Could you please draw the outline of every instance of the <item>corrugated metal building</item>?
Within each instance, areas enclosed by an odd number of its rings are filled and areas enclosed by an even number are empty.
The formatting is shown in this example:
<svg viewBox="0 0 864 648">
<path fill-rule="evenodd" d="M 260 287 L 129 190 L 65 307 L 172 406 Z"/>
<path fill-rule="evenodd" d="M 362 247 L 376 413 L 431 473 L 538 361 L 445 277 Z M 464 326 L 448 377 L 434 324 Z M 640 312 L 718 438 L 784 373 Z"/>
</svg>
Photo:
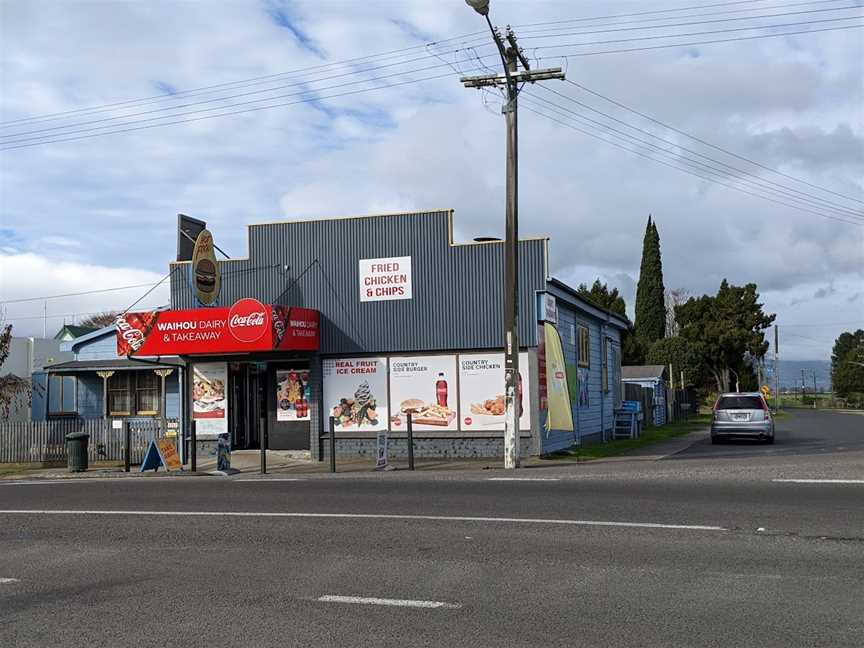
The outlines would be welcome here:
<svg viewBox="0 0 864 648">
<path fill-rule="evenodd" d="M 224 363 L 228 368 L 228 422 L 234 447 L 257 447 L 265 437 L 270 449 L 308 449 L 314 458 L 320 454 L 319 439 L 335 412 L 339 454 L 373 454 L 378 428 L 389 429 L 391 454 L 404 453 L 403 386 L 395 374 L 414 369 L 427 386 L 416 396 L 428 410 L 437 404 L 441 423 L 415 426 L 416 454 L 444 456 L 502 456 L 504 426 L 496 420 L 495 398 L 503 389 L 503 370 L 496 361 L 503 340 L 502 291 L 504 252 L 502 241 L 460 244 L 453 241 L 453 211 L 440 210 L 363 217 L 266 223 L 248 226 L 248 258 L 219 261 L 221 292 L 215 306 L 228 306 L 245 297 L 267 304 L 303 307 L 320 311 L 320 350 L 316 353 L 261 352 L 245 356 L 195 357 L 196 362 Z M 520 344 L 524 353 L 519 372 L 528 378 L 522 394 L 529 405 L 523 417 L 522 454 L 539 454 L 568 447 L 581 440 L 600 439 L 613 427 L 613 410 L 620 398 L 620 335 L 630 322 L 578 297 L 570 287 L 549 277 L 547 237 L 519 242 Z M 569 385 L 575 431 L 544 429 L 538 357 L 538 326 L 546 317 L 537 306 L 547 293 L 557 301 L 560 320 L 556 322 L 563 342 Z M 407 258 L 410 297 L 364 295 L 376 266 L 384 268 Z M 197 308 L 190 262 L 177 262 L 171 268 L 171 309 Z M 309 410 L 284 416 L 285 392 L 302 374 Z M 337 373 L 379 371 L 383 376 L 360 376 L 344 393 L 336 394 Z M 487 396 L 476 392 L 480 364 L 493 380 L 486 380 Z M 356 421 L 355 395 L 372 417 Z"/>
</svg>

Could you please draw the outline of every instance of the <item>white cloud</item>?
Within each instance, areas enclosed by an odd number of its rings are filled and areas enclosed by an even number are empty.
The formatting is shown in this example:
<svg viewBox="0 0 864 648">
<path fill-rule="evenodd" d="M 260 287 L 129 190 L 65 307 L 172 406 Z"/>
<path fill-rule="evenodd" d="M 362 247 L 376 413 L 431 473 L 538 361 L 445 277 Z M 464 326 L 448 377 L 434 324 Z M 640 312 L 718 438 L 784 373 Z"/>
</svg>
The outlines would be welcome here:
<svg viewBox="0 0 864 648">
<path fill-rule="evenodd" d="M 177 211 L 206 219 L 229 254 L 245 255 L 245 222 L 454 207 L 458 236 L 502 235 L 504 203 L 504 128 L 497 106 L 483 107 L 480 93 L 463 89 L 454 71 L 448 78 L 361 94 L 114 136 L 0 152 L 0 249 L 4 250 L 1 300 L 151 280 L 163 277 L 175 246 L 174 226 Z M 631 309 L 645 219 L 653 212 L 660 230 L 666 287 L 713 293 L 722 278 L 759 284 L 769 310 L 788 320 L 861 321 L 864 285 L 864 229 L 806 214 L 697 179 L 613 147 L 523 110 L 520 114 L 520 232 L 552 236 L 553 272 L 571 283 L 592 282 L 596 275 L 620 287 Z M 483 31 L 483 21 L 459 0 L 452 2 L 355 3 L 351 2 L 243 3 L 3 3 L 0 105 L 3 120 L 155 95 L 159 84 L 188 89 L 322 65 L 322 60 L 295 35 L 272 20 L 266 9 L 280 10 L 331 62 L 418 45 L 418 33 L 437 39 Z M 859 31 L 852 31 L 621 55 L 576 58 L 566 63 L 568 78 L 738 153 L 840 193 L 864 198 L 863 42 Z M 619 2 L 495 2 L 495 21 L 516 24 L 637 11 L 643 3 Z M 810 194 L 813 190 L 686 139 L 568 85 L 549 82 L 551 87 L 627 123 L 727 163 Z M 526 91 L 642 138 L 646 136 L 536 88 Z M 87 311 L 125 303 L 111 293 L 85 301 Z M 379 75 L 441 63 L 433 56 L 406 66 L 379 70 Z M 530 56 L 546 56 L 543 40 L 522 40 Z M 814 300 L 812 295 L 829 284 L 837 289 L 830 299 Z M 358 72 L 326 81 L 326 86 L 358 80 Z M 15 313 L 31 315 L 42 306 L 31 304 Z M 560 58 L 545 58 L 541 65 L 558 65 Z M 296 93 L 300 87 L 284 87 L 278 94 Z M 79 309 L 58 303 L 58 313 Z M 821 192 L 821 197 L 861 207 Z M 829 320 L 819 311 L 830 302 Z M 439 45 L 438 53 L 460 44 Z M 60 277 L 52 268 L 69 267 Z"/>
</svg>

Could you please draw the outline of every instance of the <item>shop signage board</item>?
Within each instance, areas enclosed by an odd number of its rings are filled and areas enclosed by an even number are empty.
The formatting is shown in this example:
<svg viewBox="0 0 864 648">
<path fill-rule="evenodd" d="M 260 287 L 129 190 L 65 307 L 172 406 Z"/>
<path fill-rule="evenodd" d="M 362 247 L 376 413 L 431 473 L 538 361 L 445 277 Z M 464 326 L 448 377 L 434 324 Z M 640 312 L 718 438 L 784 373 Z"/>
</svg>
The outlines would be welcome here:
<svg viewBox="0 0 864 648">
<path fill-rule="evenodd" d="M 548 293 L 543 293 L 541 302 L 542 308 L 543 321 L 558 324 L 558 315 L 557 302 L 555 297 Z"/>
<path fill-rule="evenodd" d="M 397 300 L 412 299 L 412 283 L 411 256 L 403 257 L 364 259 L 359 259 L 359 285 L 361 302 Z"/>
<path fill-rule="evenodd" d="M 392 413 L 390 419 L 390 426 L 392 431 L 403 431 L 407 429 L 407 412 L 411 410 L 413 430 L 458 430 L 457 356 L 453 355 L 435 355 L 433 356 L 409 356 L 391 357 L 389 365 L 390 397 Z"/>
<path fill-rule="evenodd" d="M 196 439 L 217 439 L 220 435 L 228 433 L 228 410 L 227 389 L 228 367 L 227 363 L 195 363 L 193 367 L 193 418 L 196 423 Z"/>
<path fill-rule="evenodd" d="M 191 264 L 192 280 L 195 295 L 199 303 L 206 306 L 213 304 L 218 298 L 221 287 L 221 272 L 215 254 L 214 244 L 212 235 L 207 229 L 203 229 L 196 238 Z"/>
<path fill-rule="evenodd" d="M 359 430 L 378 431 L 387 429 L 388 421 L 388 396 L 387 359 L 383 357 L 367 357 L 361 358 L 327 359 L 322 360 L 322 368 L 325 412 L 334 418 L 334 424 L 337 431 L 355 431 Z"/>
<path fill-rule="evenodd" d="M 149 444 L 140 468 L 140 473 L 149 470 L 158 471 L 158 467 L 164 467 L 167 471 L 178 470 L 182 470 L 182 464 L 178 455 L 175 443 L 171 440 L 163 437 L 153 440 Z"/>
<path fill-rule="evenodd" d="M 243 298 L 230 307 L 223 307 L 126 313 L 117 318 L 115 323 L 117 331 L 117 351 L 119 356 L 140 356 L 197 355 L 280 350 L 301 351 L 314 351 L 319 349 L 319 313 L 315 310 L 296 307 L 266 305 L 254 299 Z"/>
<path fill-rule="evenodd" d="M 388 467 L 388 439 L 387 430 L 385 429 L 379 431 L 376 438 L 376 469 L 383 470 Z"/>
<path fill-rule="evenodd" d="M 311 395 L 309 382 L 310 374 L 309 369 L 281 369 L 276 371 L 276 419 L 281 422 L 310 420 L 310 413 L 311 409 L 309 403 Z"/>
<path fill-rule="evenodd" d="M 459 400 L 461 423 L 461 429 L 465 431 L 504 430 L 504 385 L 505 377 L 503 352 L 489 354 L 463 354 L 459 356 Z M 519 357 L 521 396 L 520 430 L 530 430 L 530 379 L 528 354 L 523 352 Z"/>
</svg>

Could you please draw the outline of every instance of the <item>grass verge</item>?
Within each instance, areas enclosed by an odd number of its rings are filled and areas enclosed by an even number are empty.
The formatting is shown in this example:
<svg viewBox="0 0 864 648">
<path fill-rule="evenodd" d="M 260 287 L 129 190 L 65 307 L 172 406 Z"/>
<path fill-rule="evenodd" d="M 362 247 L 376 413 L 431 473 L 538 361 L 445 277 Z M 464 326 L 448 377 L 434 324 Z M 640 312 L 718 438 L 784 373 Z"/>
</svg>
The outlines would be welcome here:
<svg viewBox="0 0 864 648">
<path fill-rule="evenodd" d="M 546 456 L 545 459 L 564 459 L 586 461 L 619 455 L 629 451 L 647 446 L 687 434 L 693 431 L 706 428 L 710 423 L 711 417 L 707 415 L 699 415 L 684 421 L 675 422 L 664 426 L 648 428 L 641 436 L 635 439 L 625 439 L 612 441 L 604 444 L 599 443 L 581 447 L 576 447 Z"/>
</svg>

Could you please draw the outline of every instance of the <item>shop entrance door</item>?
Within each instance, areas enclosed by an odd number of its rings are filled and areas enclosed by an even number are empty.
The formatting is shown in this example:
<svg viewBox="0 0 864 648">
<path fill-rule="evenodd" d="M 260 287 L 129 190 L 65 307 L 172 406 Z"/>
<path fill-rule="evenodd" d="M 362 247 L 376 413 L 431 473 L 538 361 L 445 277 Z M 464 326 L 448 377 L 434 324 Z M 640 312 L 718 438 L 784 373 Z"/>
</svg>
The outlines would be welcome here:
<svg viewBox="0 0 864 648">
<path fill-rule="evenodd" d="M 266 365 L 261 368 L 255 363 L 232 363 L 230 367 L 229 380 L 229 422 L 231 433 L 232 448 L 239 450 L 248 449 L 260 449 L 261 432 L 266 421 L 266 405 L 264 401 L 266 384 Z"/>
<path fill-rule="evenodd" d="M 268 396 L 267 400 L 268 418 L 270 426 L 268 433 L 268 448 L 276 450 L 309 450 L 311 425 L 310 420 L 311 406 L 309 402 L 311 395 L 308 390 L 310 376 L 308 360 L 296 360 L 289 363 L 271 363 L 266 392 Z"/>
</svg>

